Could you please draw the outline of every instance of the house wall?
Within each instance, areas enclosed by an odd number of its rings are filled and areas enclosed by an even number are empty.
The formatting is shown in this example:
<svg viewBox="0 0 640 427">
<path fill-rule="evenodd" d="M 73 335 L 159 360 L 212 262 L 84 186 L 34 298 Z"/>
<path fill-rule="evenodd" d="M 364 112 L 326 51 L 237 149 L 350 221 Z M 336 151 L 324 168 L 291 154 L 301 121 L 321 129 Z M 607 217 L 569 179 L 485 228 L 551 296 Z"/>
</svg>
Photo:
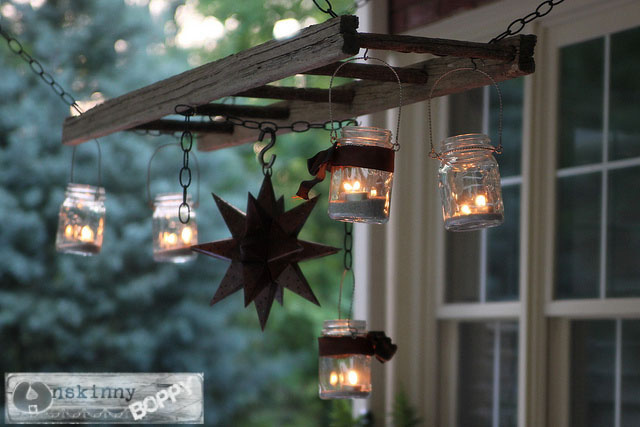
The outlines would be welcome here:
<svg viewBox="0 0 640 427">
<path fill-rule="evenodd" d="M 357 225 L 355 229 L 355 267 L 357 279 L 356 304 L 358 317 L 367 319 L 371 329 L 384 329 L 400 347 L 391 363 L 374 366 L 372 399 L 359 403 L 358 410 L 367 405 L 373 412 L 377 425 L 389 425 L 394 396 L 403 389 L 418 411 L 424 426 L 456 426 L 458 327 L 460 320 L 509 319 L 519 322 L 518 399 L 517 426 L 568 426 L 568 328 L 574 312 L 553 313 L 548 293 L 553 283 L 552 268 L 553 239 L 541 234 L 552 217 L 555 137 L 549 115 L 556 96 L 550 83 L 556 79 L 557 58 L 549 46 L 563 27 L 584 23 L 584 33 L 615 30 L 640 24 L 640 8 L 636 0 L 578 0 L 560 4 L 547 16 L 528 25 L 522 33 L 537 35 L 536 73 L 524 79 L 522 186 L 520 273 L 520 299 L 516 302 L 477 305 L 444 303 L 446 247 L 436 176 L 438 163 L 428 158 L 426 102 L 415 104 L 403 108 L 400 136 L 401 150 L 397 154 L 390 222 L 383 226 Z M 391 28 L 411 35 L 485 42 L 505 30 L 509 23 L 534 11 L 541 0 L 505 0 L 486 2 L 460 2 L 466 5 L 456 9 L 451 1 L 373 0 L 361 12 L 365 31 L 385 33 Z M 592 310 L 594 316 L 640 316 L 638 299 L 603 303 L 600 314 Z M 434 141 L 447 136 L 448 98 L 433 100 Z M 395 129 L 396 110 L 365 118 L 365 124 Z M 425 59 L 425 55 L 393 54 L 384 57 L 377 51 L 372 53 L 397 65 L 408 65 Z M 436 18 L 440 3 L 449 3 L 451 13 L 444 19 Z M 611 30 L 601 28 L 592 21 L 605 18 Z M 431 24 L 418 25 L 420 13 Z"/>
<path fill-rule="evenodd" d="M 388 0 L 388 23 L 390 33 L 397 34 L 438 21 L 458 13 L 468 10 L 474 9 L 480 6 L 496 1 L 497 0 Z"/>
</svg>

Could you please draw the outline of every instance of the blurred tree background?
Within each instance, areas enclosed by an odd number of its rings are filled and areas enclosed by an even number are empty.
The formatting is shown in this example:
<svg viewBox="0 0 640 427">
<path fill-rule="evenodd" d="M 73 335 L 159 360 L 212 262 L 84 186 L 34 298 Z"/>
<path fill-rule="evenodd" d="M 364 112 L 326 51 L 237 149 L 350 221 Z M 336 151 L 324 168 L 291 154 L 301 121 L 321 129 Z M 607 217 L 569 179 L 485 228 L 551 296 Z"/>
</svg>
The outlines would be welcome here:
<svg viewBox="0 0 640 427">
<path fill-rule="evenodd" d="M 0 51 L 0 331 L 0 367 L 3 372 L 205 372 L 205 424 L 210 425 L 266 426 L 277 425 L 308 426 L 329 424 L 329 404 L 317 398 L 317 339 L 323 319 L 335 318 L 341 255 L 303 263 L 302 268 L 322 305 L 321 309 L 287 291 L 284 308 L 274 305 L 265 333 L 261 332 L 253 305 L 244 310 L 240 292 L 211 308 L 209 302 L 229 264 L 200 255 L 195 262 L 183 265 L 157 264 L 151 258 L 151 213 L 145 195 L 147 162 L 158 145 L 178 140 L 171 136 L 148 136 L 122 132 L 101 139 L 103 180 L 107 193 L 107 216 L 102 254 L 89 258 L 56 254 L 54 246 L 58 212 L 69 177 L 71 148 L 60 145 L 61 126 L 70 111 L 30 69 L 1 42 Z M 65 0 L 0 0 L 0 25 L 21 40 L 26 48 L 66 88 L 86 106 L 124 93 L 273 38 L 327 18 L 308 0 L 187 0 L 99 0 L 90 2 Z M 197 153 L 201 171 L 201 204 L 197 215 L 201 243 L 230 236 L 210 196 L 212 191 L 244 210 L 248 191 L 257 194 L 262 177 L 252 145 L 208 153 Z M 308 178 L 305 159 L 329 144 L 327 131 L 317 130 L 278 138 L 274 176 L 275 193 L 284 194 L 289 209 L 298 202 L 290 201 L 300 181 Z M 179 150 L 167 149 L 154 158 L 151 193 L 179 191 L 178 174 L 183 159 Z M 300 238 L 341 247 L 343 225 L 329 221 L 323 196 Z M 96 184 L 96 150 L 93 142 L 78 146 L 75 182 Z M 335 11 L 354 11 L 350 0 L 333 0 Z M 327 78 L 314 78 L 313 84 L 327 86 Z M 292 77 L 287 84 L 300 84 L 305 77 Z M 317 191 L 327 194 L 326 182 Z"/>
</svg>

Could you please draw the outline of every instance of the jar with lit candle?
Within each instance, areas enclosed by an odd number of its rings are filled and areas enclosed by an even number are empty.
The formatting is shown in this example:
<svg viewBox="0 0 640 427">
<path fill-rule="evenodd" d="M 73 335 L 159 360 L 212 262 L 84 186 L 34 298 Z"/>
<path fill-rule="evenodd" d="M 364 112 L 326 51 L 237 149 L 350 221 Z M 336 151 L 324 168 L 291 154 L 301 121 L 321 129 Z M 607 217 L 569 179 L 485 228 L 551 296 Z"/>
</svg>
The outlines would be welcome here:
<svg viewBox="0 0 640 427">
<path fill-rule="evenodd" d="M 371 342 L 367 339 L 366 322 L 359 320 L 338 319 L 325 321 L 321 337 L 319 339 L 320 352 L 319 363 L 319 397 L 323 399 L 338 399 L 365 398 L 369 396 L 371 391 L 371 360 L 374 353 Z"/>
<path fill-rule="evenodd" d="M 331 169 L 331 181 L 328 213 L 331 219 L 347 222 L 356 222 L 382 224 L 388 222 L 390 206 L 393 175 L 394 149 L 391 140 L 391 131 L 373 127 L 348 126 L 343 128 L 337 146 Z"/>
<path fill-rule="evenodd" d="M 504 212 L 498 164 L 493 154 L 494 148 L 490 143 L 489 136 L 482 134 L 466 134 L 446 138 L 443 142 L 443 149 L 439 171 L 439 186 L 441 196 L 445 229 L 452 231 L 468 231 L 497 226 L 503 223 L 504 217 Z"/>
<path fill-rule="evenodd" d="M 100 252 L 103 240 L 103 234 L 105 218 L 105 188 L 73 183 L 69 183 L 65 193 L 65 198 L 59 212 L 59 220 L 56 238 L 56 251 L 63 253 L 68 253 L 85 256 L 90 256 Z"/>
<path fill-rule="evenodd" d="M 189 223 L 183 224 L 179 218 L 179 207 L 183 200 L 182 193 L 169 193 L 157 195 L 154 202 L 154 210 L 152 219 L 153 245 L 153 257 L 155 261 L 162 262 L 183 263 L 193 260 L 198 255 L 194 252 L 189 247 L 198 243 L 197 238 L 197 231 L 196 214 L 195 209 L 191 209 Z M 189 195 L 186 201 L 190 206 L 194 206 Z"/>
</svg>

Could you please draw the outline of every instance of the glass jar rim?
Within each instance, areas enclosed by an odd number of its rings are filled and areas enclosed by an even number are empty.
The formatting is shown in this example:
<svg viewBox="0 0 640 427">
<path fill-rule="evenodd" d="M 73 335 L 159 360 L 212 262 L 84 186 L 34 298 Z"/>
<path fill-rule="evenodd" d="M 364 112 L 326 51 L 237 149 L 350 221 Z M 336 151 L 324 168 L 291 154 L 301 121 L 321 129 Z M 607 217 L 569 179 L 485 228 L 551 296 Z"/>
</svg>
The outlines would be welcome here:
<svg viewBox="0 0 640 427">
<path fill-rule="evenodd" d="M 372 144 L 387 145 L 391 146 L 392 132 L 387 129 L 375 127 L 351 126 L 346 126 L 341 129 L 341 135 L 339 139 L 339 144 L 343 141 L 348 141 L 355 144 L 367 145 Z"/>
<path fill-rule="evenodd" d="M 354 333 L 361 334 L 366 332 L 366 320 L 336 319 L 332 320 L 325 320 L 323 323 L 323 334 L 332 333 L 338 333 L 347 334 Z"/>
<path fill-rule="evenodd" d="M 154 201 L 154 206 L 162 205 L 165 206 L 173 206 L 177 207 L 182 203 L 183 199 L 183 194 L 175 192 L 176 193 L 160 193 L 155 196 Z M 187 203 L 193 208 L 193 202 L 191 194 L 187 194 Z"/>
<path fill-rule="evenodd" d="M 66 193 L 68 194 L 72 194 L 77 197 L 85 198 L 89 198 L 104 199 L 106 194 L 105 188 L 100 186 L 95 186 L 87 184 L 83 184 L 70 182 L 67 184 Z"/>
<path fill-rule="evenodd" d="M 445 138 L 442 142 L 442 146 L 443 154 L 448 154 L 454 151 L 462 151 L 466 149 L 472 150 L 475 149 L 484 149 L 493 151 L 495 147 L 491 144 L 491 140 L 488 135 L 481 133 L 471 133 L 458 135 Z"/>
<path fill-rule="evenodd" d="M 347 132 L 365 132 L 378 133 L 384 136 L 391 136 L 391 130 L 383 128 L 376 127 L 358 126 L 345 126 L 341 129 L 341 133 Z"/>
</svg>

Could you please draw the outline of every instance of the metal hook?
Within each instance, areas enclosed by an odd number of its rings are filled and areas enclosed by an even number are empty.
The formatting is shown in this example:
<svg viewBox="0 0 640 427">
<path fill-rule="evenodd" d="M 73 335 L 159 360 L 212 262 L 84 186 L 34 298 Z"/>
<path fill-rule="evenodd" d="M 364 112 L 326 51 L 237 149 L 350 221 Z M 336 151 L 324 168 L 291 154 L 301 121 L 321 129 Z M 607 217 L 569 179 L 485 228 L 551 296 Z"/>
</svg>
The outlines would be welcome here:
<svg viewBox="0 0 640 427">
<path fill-rule="evenodd" d="M 471 61 L 473 65 L 473 71 L 476 71 L 478 68 L 476 62 L 475 63 L 476 58 L 470 58 Z"/>
<path fill-rule="evenodd" d="M 269 143 L 260 151 L 259 155 L 259 159 L 264 171 L 271 168 L 276 160 L 276 154 L 271 155 L 269 162 L 267 163 L 264 158 L 267 151 L 274 147 L 276 142 L 276 130 L 270 127 L 269 127 L 262 129 L 258 141 L 262 142 L 266 133 L 269 133 L 271 139 Z"/>
</svg>

